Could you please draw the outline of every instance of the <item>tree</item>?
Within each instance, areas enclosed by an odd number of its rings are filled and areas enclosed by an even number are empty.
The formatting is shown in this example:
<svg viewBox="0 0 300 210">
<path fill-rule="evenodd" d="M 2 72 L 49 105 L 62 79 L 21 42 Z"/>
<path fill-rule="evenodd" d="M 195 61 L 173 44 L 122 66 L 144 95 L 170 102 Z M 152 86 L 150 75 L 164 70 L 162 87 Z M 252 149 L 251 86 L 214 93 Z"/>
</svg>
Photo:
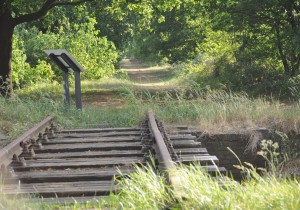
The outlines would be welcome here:
<svg viewBox="0 0 300 210">
<path fill-rule="evenodd" d="M 13 89 L 11 75 L 12 69 L 11 65 L 12 53 L 12 44 L 13 34 L 14 30 L 17 25 L 39 19 L 45 16 L 49 11 L 55 7 L 68 6 L 74 6 L 82 4 L 86 2 L 90 2 L 95 0 L 48 0 L 38 1 L 16 0 L 2 0 L 0 3 L 0 68 L 0 93 L 2 96 L 9 95 L 13 94 Z"/>
<path fill-rule="evenodd" d="M 283 1 L 277 0 L 231 0 L 233 1 L 228 1 L 222 5 L 223 12 L 231 14 L 231 24 L 235 26 L 230 29 L 236 32 L 246 32 L 241 36 L 242 46 L 241 50 L 253 48 L 252 52 L 256 53 L 260 51 L 260 57 L 266 54 L 270 57 L 274 57 L 281 61 L 285 74 L 292 77 L 298 75 L 300 72 L 299 65 L 300 67 L 300 46 L 299 42 L 300 34 L 300 3 L 296 0 L 287 0 Z"/>
<path fill-rule="evenodd" d="M 98 36 L 104 36 L 114 43 L 117 49 L 121 52 L 125 50 L 127 46 L 130 41 L 133 34 L 133 24 L 135 20 L 135 16 L 134 12 L 130 11 L 127 7 L 128 4 L 118 4 L 115 8 L 114 6 L 115 2 L 111 0 L 108 0 L 99 2 L 97 7 L 92 8 L 91 4 L 87 5 L 88 9 L 93 12 L 93 14 L 98 23 L 94 26 L 100 31 Z"/>
<path fill-rule="evenodd" d="M 154 0 L 144 6 L 140 4 L 132 8 L 133 11 L 144 11 L 137 16 L 137 25 L 134 35 L 134 39 L 132 47 L 132 53 L 140 59 L 156 61 L 164 60 L 173 63 L 193 59 L 197 54 L 199 49 L 198 48 L 199 44 L 203 41 L 207 23 L 207 18 L 203 13 L 205 10 L 205 3 L 202 1 L 187 0 L 183 1 L 156 1 Z M 143 10 L 139 9 L 143 6 Z"/>
</svg>

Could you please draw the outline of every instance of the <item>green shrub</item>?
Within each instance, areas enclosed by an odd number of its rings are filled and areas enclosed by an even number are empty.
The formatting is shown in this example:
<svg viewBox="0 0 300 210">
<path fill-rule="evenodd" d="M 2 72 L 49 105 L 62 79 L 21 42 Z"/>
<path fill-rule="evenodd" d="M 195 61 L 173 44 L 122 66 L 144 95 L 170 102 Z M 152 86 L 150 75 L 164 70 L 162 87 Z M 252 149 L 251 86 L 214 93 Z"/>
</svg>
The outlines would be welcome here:
<svg viewBox="0 0 300 210">
<path fill-rule="evenodd" d="M 12 56 L 12 77 L 13 83 L 15 87 L 19 87 L 24 83 L 25 79 L 26 78 L 24 78 L 28 70 L 30 70 L 30 66 L 28 62 L 26 62 L 27 57 L 25 53 L 24 44 L 23 40 L 21 40 L 18 36 L 14 36 L 13 41 L 13 48 L 14 50 Z"/>
<path fill-rule="evenodd" d="M 99 32 L 95 28 L 96 21 L 92 18 L 87 18 L 87 21 L 79 24 L 74 24 L 70 27 L 66 28 L 61 28 L 54 32 L 49 32 L 43 33 L 36 28 L 27 29 L 24 27 L 18 27 L 16 31 L 17 32 L 14 39 L 13 54 L 13 81 L 18 86 L 40 82 L 49 82 L 55 80 L 60 82 L 62 71 L 53 63 L 49 64 L 50 60 L 45 53 L 44 50 L 49 49 L 67 49 L 84 68 L 86 72 L 82 74 L 82 78 L 87 79 L 96 79 L 113 76 L 116 72 L 114 65 L 117 61 L 118 53 L 113 43 L 107 40 L 107 38 L 98 36 Z"/>
</svg>

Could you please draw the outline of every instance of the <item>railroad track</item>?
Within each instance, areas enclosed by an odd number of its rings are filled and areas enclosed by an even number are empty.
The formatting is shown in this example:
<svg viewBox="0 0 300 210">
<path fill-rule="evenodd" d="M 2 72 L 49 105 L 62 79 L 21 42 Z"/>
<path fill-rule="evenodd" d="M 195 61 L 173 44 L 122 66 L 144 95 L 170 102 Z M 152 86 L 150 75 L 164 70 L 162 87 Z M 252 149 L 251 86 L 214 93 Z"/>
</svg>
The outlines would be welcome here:
<svg viewBox="0 0 300 210">
<path fill-rule="evenodd" d="M 2 192 L 7 195 L 33 196 L 48 201 L 55 200 L 59 202 L 85 201 L 109 195 L 109 193 L 118 191 L 114 177 L 118 175 L 121 171 L 123 175 L 129 174 L 135 171 L 134 164 L 148 164 L 152 153 L 155 158 L 158 169 L 168 171 L 174 167 L 174 162 L 186 164 L 198 161 L 209 172 L 213 174 L 219 171 L 224 171 L 224 167 L 218 167 L 218 161 L 217 157 L 209 155 L 206 149 L 201 147 L 201 143 L 196 141 L 187 126 L 176 126 L 176 133 L 171 135 L 166 132 L 162 123 L 155 119 L 153 112 L 149 109 L 146 119 L 139 128 L 115 128 L 56 130 L 52 117 L 47 118 L 25 133 L 0 151 L 1 174 L 3 178 Z M 169 175 L 169 182 L 175 182 L 174 175 Z"/>
</svg>

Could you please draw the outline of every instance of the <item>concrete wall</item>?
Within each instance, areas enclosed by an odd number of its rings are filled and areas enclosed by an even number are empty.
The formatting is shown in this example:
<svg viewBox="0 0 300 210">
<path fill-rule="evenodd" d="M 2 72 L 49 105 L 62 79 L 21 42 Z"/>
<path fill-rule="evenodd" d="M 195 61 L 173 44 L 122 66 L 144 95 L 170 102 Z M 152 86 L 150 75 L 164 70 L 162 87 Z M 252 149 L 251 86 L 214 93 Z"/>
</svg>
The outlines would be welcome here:
<svg viewBox="0 0 300 210">
<path fill-rule="evenodd" d="M 240 180 L 242 177 L 239 169 L 238 169 L 232 165 L 240 165 L 237 159 L 232 152 L 228 150 L 227 146 L 238 156 L 242 163 L 244 162 L 248 162 L 252 164 L 256 167 L 261 167 L 265 165 L 264 161 L 261 157 L 256 154 L 257 150 L 251 151 L 248 144 L 252 137 L 248 134 L 223 134 L 203 135 L 203 134 L 199 136 L 198 141 L 201 141 L 203 147 L 207 149 L 209 154 L 217 156 L 219 160 L 219 165 L 224 167 L 232 174 L 235 179 Z M 259 141 L 267 138 L 266 133 L 258 131 L 256 138 L 256 140 Z"/>
</svg>

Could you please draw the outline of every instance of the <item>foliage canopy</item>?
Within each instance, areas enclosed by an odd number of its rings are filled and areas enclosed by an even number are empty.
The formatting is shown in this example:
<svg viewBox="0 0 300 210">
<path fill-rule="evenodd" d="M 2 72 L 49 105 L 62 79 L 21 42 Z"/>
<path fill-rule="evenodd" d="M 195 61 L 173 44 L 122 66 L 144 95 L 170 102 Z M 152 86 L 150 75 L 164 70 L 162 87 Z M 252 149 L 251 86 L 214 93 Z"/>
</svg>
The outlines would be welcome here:
<svg viewBox="0 0 300 210">
<path fill-rule="evenodd" d="M 180 62 L 190 63 L 180 70 L 185 74 L 194 75 L 196 81 L 200 83 L 212 81 L 216 87 L 220 84 L 228 88 L 242 90 L 249 88 L 258 92 L 287 92 L 293 83 L 297 85 L 300 61 L 299 23 L 300 2 L 295 0 L 282 1 L 274 0 L 231 0 L 227 1 L 217 0 L 208 1 L 182 0 L 175 0 L 159 1 L 155 0 L 137 1 L 120 0 L 115 1 L 109 0 L 105 1 L 92 1 L 88 4 L 83 4 L 77 7 L 55 7 L 44 19 L 24 24 L 15 31 L 14 52 L 14 61 L 13 61 L 15 84 L 20 84 L 20 78 L 25 76 L 16 76 L 21 72 L 30 72 L 29 68 L 38 68 L 37 65 L 48 65 L 43 57 L 39 56 L 39 51 L 47 46 L 69 48 L 78 58 L 86 68 L 91 69 L 86 78 L 97 78 L 113 74 L 115 63 L 125 54 L 145 61 L 166 62 L 176 64 Z M 44 3 L 49 1 L 59 4 L 75 3 L 77 1 L 56 1 L 52 0 L 35 2 L 22 0 L 7 1 L 2 1 L 2 7 L 10 8 L 16 17 L 37 11 Z M 50 77 L 57 78 L 57 71 L 52 69 L 53 74 L 46 74 Z M 102 69 L 102 73 L 96 72 L 96 68 Z M 90 64 L 85 62 L 90 59 Z M 119 55 L 117 59 L 117 50 Z"/>
</svg>

